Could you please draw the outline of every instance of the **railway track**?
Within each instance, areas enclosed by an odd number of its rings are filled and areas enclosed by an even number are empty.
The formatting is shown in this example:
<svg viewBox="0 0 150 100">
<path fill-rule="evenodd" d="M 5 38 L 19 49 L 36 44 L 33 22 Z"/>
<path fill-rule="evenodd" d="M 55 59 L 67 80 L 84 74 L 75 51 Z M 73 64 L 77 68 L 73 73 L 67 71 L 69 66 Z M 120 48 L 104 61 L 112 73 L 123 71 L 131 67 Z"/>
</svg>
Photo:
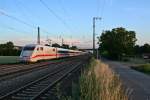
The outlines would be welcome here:
<svg viewBox="0 0 150 100">
<path fill-rule="evenodd" d="M 7 70 L 1 73 L 0 78 L 0 82 L 3 81 L 13 78 L 15 78 L 15 77 L 30 73 L 36 71 L 46 68 L 51 67 L 49 65 L 53 66 L 54 65 L 58 65 L 64 62 L 58 62 L 56 63 L 43 64 L 36 66 L 38 65 L 34 66 L 30 66 L 26 68 L 18 67 L 14 69 L 12 70 L 14 71 L 11 71 Z"/>
<path fill-rule="evenodd" d="M 5 76 L 5 75 L 17 72 L 25 70 L 30 69 L 37 67 L 43 66 L 51 64 L 54 64 L 58 62 L 40 62 L 42 63 L 28 64 L 24 64 L 10 65 L 4 65 L 0 66 L 0 77 Z"/>
<path fill-rule="evenodd" d="M 50 89 L 51 88 L 64 78 L 70 73 L 73 71 L 78 69 L 78 68 L 84 63 L 78 60 L 76 61 L 75 61 L 67 65 L 63 66 L 60 68 L 54 71 L 53 72 L 46 75 L 26 85 L 5 95 L 1 97 L 0 96 L 0 100 L 17 100 L 15 99 L 20 100 L 37 100 L 37 99 L 39 100 L 39 98 L 42 99 L 46 98 L 48 94 L 47 94 Z"/>
<path fill-rule="evenodd" d="M 10 78 L 16 77 L 21 75 L 29 73 L 33 71 L 38 70 L 49 67 L 50 64 L 51 66 L 54 65 L 63 63 L 70 60 L 74 60 L 77 58 L 75 57 L 72 58 L 67 58 L 63 60 L 54 62 L 51 61 L 47 62 L 42 62 L 33 64 L 29 64 L 25 65 L 25 64 L 14 65 L 10 66 L 12 65 L 6 65 L 0 66 L 0 81 L 2 81 L 6 80 Z"/>
</svg>

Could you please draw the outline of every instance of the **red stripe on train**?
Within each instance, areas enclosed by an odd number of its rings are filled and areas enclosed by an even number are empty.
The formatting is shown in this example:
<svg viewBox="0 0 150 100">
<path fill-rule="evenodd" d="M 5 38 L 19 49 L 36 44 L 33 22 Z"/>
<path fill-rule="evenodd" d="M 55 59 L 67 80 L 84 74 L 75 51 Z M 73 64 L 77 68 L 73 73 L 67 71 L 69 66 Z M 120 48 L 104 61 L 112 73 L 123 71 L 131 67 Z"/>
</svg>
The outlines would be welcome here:
<svg viewBox="0 0 150 100">
<path fill-rule="evenodd" d="M 60 56 L 65 56 L 67 54 L 40 54 L 42 55 L 37 55 L 30 58 L 44 57 L 49 56 L 57 56 L 55 55 Z"/>
</svg>

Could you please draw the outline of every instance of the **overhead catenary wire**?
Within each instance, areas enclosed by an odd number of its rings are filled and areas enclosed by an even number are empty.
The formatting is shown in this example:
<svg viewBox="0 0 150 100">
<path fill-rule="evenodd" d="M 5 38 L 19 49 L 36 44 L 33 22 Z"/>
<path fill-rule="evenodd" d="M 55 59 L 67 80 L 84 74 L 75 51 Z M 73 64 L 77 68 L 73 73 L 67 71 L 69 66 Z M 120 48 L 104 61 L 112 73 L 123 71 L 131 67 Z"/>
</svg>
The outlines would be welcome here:
<svg viewBox="0 0 150 100">
<path fill-rule="evenodd" d="M 22 16 L 26 17 L 31 23 L 32 21 L 31 22 L 30 18 L 26 12 L 25 13 L 25 9 L 22 8 L 24 8 L 24 4 L 23 6 L 20 1 L 16 0 L 16 2 L 14 2 L 16 8 L 19 9 L 20 12 Z"/>
<path fill-rule="evenodd" d="M 34 15 L 34 19 L 36 17 L 37 20 L 39 17 L 35 16 L 33 13 L 31 13 L 29 7 L 25 6 L 23 2 L 20 0 L 15 0 L 19 2 L 17 3 L 21 5 L 20 6 L 24 8 L 24 11 L 25 9 L 29 16 L 30 15 L 32 18 Z M 43 32 L 50 34 L 53 34 L 49 32 L 40 25 L 38 26 L 40 26 L 40 30 Z M 26 14 L 26 16 L 27 16 L 27 15 Z M 33 21 L 32 20 L 32 22 L 33 22 Z"/>
<path fill-rule="evenodd" d="M 97 16 L 100 16 L 102 19 L 100 25 L 101 29 L 103 29 L 102 23 L 104 20 L 103 16 L 105 7 L 106 0 L 101 0 L 101 7 L 100 4 L 100 0 L 97 0 L 98 5 L 97 3 L 98 7 L 97 5 Z"/>
<path fill-rule="evenodd" d="M 1 10 L 0 9 L 0 14 L 5 16 L 16 21 L 21 23 L 31 28 L 37 28 L 37 27 L 26 22 L 18 18 L 8 14 L 5 12 Z"/>
<path fill-rule="evenodd" d="M 97 16 L 99 16 L 100 8 L 100 0 L 96 0 L 97 2 L 96 1 L 97 5 Z"/>
<path fill-rule="evenodd" d="M 5 31 L 1 31 L 4 33 L 2 34 L 5 34 L 6 29 L 7 30 L 6 34 L 9 30 L 13 35 L 15 33 L 13 32 L 18 33 L 24 33 L 25 34 L 30 33 L 24 30 L 20 30 L 17 28 L 10 26 L 7 25 L 3 23 L 2 24 L 1 22 L 0 27 L 2 27 L 2 29 L 5 29 Z M 25 36 L 22 34 L 18 35 L 21 36 Z M 21 42 L 20 41 L 20 40 L 17 39 L 17 41 Z M 11 34 L 10 36 L 12 36 Z M 22 42 L 22 39 L 21 40 Z M 15 41 L 15 40 L 14 39 L 14 41 Z"/>
<path fill-rule="evenodd" d="M 2 23 L 1 26 L 3 27 L 7 29 L 11 30 L 15 32 L 17 32 L 21 33 L 19 32 L 24 33 L 30 33 L 28 32 L 23 30 L 19 30 L 13 27 L 6 25 L 4 25 L 2 26 Z"/>
<path fill-rule="evenodd" d="M 106 0 L 103 0 L 101 10 L 101 14 L 100 15 L 102 19 L 102 20 L 100 24 L 100 26 L 103 32 L 104 26 L 102 25 L 104 22 L 104 13 L 106 2 Z"/>
<path fill-rule="evenodd" d="M 37 27 L 26 22 L 14 16 L 10 15 L 5 12 L 1 10 L 0 11 L 0 15 L 6 16 L 7 17 L 18 22 L 23 24 L 31 28 L 37 29 Z M 5 27 L 10 30 L 16 31 L 16 29 L 9 26 Z M 43 29 L 41 30 L 47 33 L 50 33 L 51 35 L 51 33 Z M 27 33 L 26 31 L 25 33 Z M 17 32 L 18 32 L 18 31 L 17 30 Z"/>
<path fill-rule="evenodd" d="M 105 6 L 106 1 L 104 0 L 103 1 L 101 9 L 101 15 L 99 16 L 103 17 Z"/>
<path fill-rule="evenodd" d="M 58 0 L 59 4 L 61 8 L 64 13 L 65 16 L 66 14 L 68 18 L 68 14 L 69 15 L 67 11 L 63 5 L 62 2 L 63 4 L 62 0 Z"/>
<path fill-rule="evenodd" d="M 21 0 L 17 0 L 20 5 L 20 6 L 24 8 L 24 10 L 28 10 L 27 11 L 30 16 L 32 16 L 36 17 L 36 19 L 40 18 L 36 16 L 34 16 L 34 14 L 30 12 L 30 9 L 26 6 L 25 6 Z M 40 27 L 41 31 L 48 34 L 55 35 L 55 34 L 50 32 L 44 28 L 40 25 Z"/>
<path fill-rule="evenodd" d="M 69 19 L 70 18 L 71 18 L 70 14 L 66 9 L 63 4 L 63 0 L 57 0 L 59 3 L 60 7 L 64 13 L 63 16 L 64 14 L 65 18 Z M 74 33 L 78 33 L 79 31 L 79 30 L 76 26 L 72 24 L 71 27 L 77 30 L 73 30 Z M 68 24 L 67 23 L 67 25 L 68 25 Z M 69 24 L 69 26 L 70 26 L 70 25 Z"/>
<path fill-rule="evenodd" d="M 52 14 L 65 26 L 69 31 L 69 32 L 73 33 L 72 32 L 70 28 L 64 19 L 63 19 L 50 8 L 43 0 L 39 0 L 44 7 L 48 9 L 46 10 L 48 10 L 50 14 Z"/>
</svg>

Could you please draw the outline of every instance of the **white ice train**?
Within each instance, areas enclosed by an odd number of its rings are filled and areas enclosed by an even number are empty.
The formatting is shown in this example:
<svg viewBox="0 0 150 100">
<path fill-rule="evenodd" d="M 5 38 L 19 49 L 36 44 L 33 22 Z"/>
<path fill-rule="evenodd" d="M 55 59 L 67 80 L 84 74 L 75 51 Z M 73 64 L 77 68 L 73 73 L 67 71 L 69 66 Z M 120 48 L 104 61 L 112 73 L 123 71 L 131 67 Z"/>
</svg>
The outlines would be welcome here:
<svg viewBox="0 0 150 100">
<path fill-rule="evenodd" d="M 54 59 L 59 58 L 74 56 L 82 55 L 83 53 L 82 51 L 72 50 L 60 48 L 53 47 L 40 45 L 34 44 L 31 44 L 24 46 L 20 55 L 20 61 L 23 62 L 36 62 L 40 60 Z"/>
</svg>

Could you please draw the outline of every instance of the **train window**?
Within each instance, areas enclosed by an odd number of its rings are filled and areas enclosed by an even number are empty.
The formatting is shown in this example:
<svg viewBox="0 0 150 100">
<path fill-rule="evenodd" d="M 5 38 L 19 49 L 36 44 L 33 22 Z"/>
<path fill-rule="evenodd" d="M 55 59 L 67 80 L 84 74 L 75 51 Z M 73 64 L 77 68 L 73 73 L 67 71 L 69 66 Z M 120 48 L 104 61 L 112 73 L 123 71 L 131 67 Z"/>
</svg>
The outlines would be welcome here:
<svg viewBox="0 0 150 100">
<path fill-rule="evenodd" d="M 43 51 L 43 47 L 40 47 L 40 50 Z"/>
<path fill-rule="evenodd" d="M 23 50 L 27 51 L 25 50 L 30 51 L 31 51 L 35 49 L 35 47 L 24 47 L 24 49 Z"/>
<path fill-rule="evenodd" d="M 37 51 L 39 51 L 39 48 L 37 48 Z"/>
<path fill-rule="evenodd" d="M 58 53 L 69 53 L 69 51 L 58 51 Z"/>
<path fill-rule="evenodd" d="M 55 51 L 55 49 L 52 50 Z"/>
</svg>

